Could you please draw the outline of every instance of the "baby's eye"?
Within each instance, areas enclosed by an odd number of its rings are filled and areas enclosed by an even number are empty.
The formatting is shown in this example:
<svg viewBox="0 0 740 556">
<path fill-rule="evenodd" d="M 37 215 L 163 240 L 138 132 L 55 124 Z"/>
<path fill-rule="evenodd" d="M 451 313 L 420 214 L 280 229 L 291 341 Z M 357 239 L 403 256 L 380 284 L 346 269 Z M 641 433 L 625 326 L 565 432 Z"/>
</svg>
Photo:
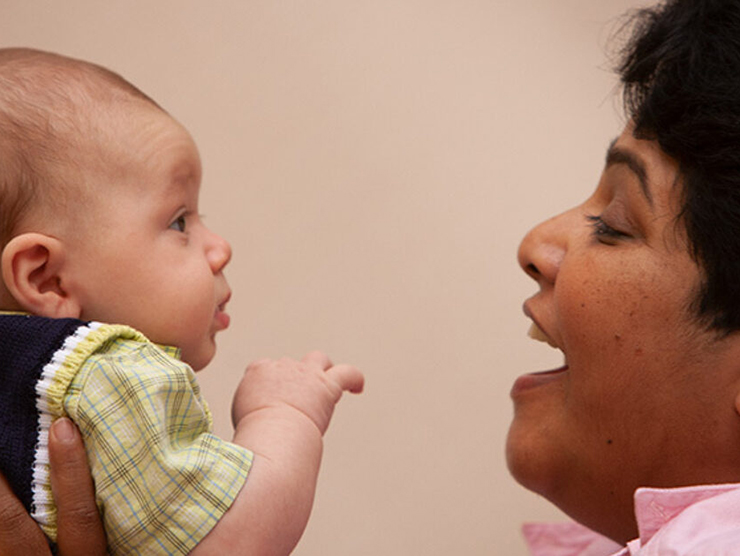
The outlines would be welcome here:
<svg viewBox="0 0 740 556">
<path fill-rule="evenodd" d="M 186 228 L 186 215 L 183 214 L 176 219 L 170 224 L 169 228 L 181 232 L 185 232 Z"/>
</svg>

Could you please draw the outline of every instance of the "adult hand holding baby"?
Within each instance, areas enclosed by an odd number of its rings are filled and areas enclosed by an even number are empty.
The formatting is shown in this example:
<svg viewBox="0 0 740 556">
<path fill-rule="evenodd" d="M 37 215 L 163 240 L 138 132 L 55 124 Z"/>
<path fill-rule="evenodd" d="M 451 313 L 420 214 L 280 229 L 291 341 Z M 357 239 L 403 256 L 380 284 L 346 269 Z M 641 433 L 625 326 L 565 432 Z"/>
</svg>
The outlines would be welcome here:
<svg viewBox="0 0 740 556">
<path fill-rule="evenodd" d="M 106 538 L 95 501 L 93 486 L 81 437 L 72 423 L 63 417 L 52 424 L 49 444 L 50 450 L 52 490 L 58 507 L 58 544 L 60 556 L 72 556 L 80 554 L 95 556 L 106 554 Z M 51 554 L 46 539 L 37 524 L 28 514 L 21 503 L 15 496 L 4 478 L 0 474 L 0 554 L 7 556 L 45 556 Z"/>
</svg>

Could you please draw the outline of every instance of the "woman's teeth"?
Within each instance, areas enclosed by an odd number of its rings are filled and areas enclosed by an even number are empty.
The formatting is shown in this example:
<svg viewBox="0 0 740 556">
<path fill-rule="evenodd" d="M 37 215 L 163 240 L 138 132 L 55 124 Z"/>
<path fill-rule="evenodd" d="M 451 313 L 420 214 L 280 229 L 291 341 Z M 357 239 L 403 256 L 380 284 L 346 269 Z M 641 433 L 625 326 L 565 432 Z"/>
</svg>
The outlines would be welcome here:
<svg viewBox="0 0 740 556">
<path fill-rule="evenodd" d="M 554 348 L 559 349 L 559 347 L 533 322 L 528 332 L 529 337 L 538 341 L 544 342 Z"/>
</svg>

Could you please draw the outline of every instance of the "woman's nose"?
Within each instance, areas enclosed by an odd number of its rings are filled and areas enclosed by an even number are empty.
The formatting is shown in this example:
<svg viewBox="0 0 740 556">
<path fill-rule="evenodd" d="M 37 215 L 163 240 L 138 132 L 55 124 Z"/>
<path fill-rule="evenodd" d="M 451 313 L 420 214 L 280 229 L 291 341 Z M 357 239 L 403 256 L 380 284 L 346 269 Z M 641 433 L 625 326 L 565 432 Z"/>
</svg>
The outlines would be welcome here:
<svg viewBox="0 0 740 556">
<path fill-rule="evenodd" d="M 520 265 L 525 272 L 541 285 L 548 284 L 554 284 L 561 264 L 565 256 L 567 249 L 569 226 L 571 212 L 567 212 L 549 219 L 534 228 L 526 234 L 519 247 L 518 254 L 518 260 Z"/>
</svg>

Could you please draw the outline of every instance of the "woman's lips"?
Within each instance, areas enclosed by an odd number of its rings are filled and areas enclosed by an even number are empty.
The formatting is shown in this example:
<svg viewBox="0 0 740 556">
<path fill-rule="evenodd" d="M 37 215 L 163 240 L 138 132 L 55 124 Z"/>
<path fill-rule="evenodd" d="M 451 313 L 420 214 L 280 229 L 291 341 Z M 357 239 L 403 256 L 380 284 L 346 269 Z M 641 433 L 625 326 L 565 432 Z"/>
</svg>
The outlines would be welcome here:
<svg viewBox="0 0 740 556">
<path fill-rule="evenodd" d="M 552 370 L 525 374 L 516 379 L 511 390 L 511 397 L 513 398 L 525 392 L 559 380 L 567 373 L 569 368 L 567 364 L 559 368 Z"/>
<path fill-rule="evenodd" d="M 566 359 L 565 363 L 559 368 L 547 371 L 530 373 L 520 376 L 514 383 L 511 390 L 511 396 L 516 397 L 524 392 L 556 381 L 563 377 L 569 368 Z M 550 347 L 563 351 L 560 345 L 548 334 L 542 329 L 529 307 L 529 303 L 525 302 L 523 309 L 526 316 L 533 320 L 527 335 L 537 341 L 547 343 Z"/>
</svg>

